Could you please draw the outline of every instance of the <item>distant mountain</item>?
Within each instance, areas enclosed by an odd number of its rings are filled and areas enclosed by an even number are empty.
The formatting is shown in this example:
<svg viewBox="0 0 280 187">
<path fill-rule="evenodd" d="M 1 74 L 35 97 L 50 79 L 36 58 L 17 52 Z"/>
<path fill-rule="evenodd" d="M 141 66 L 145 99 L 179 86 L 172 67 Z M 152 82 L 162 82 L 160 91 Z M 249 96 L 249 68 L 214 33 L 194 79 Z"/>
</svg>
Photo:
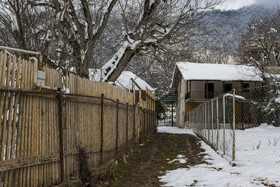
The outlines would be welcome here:
<svg viewBox="0 0 280 187">
<path fill-rule="evenodd" d="M 225 11 L 221 10 L 214 10 L 207 12 L 205 18 L 207 22 L 207 27 L 214 31 L 207 36 L 203 38 L 208 43 L 207 47 L 216 47 L 220 48 L 223 47 L 227 49 L 234 50 L 238 47 L 240 35 L 245 32 L 248 25 L 252 20 L 257 19 L 263 19 L 264 17 L 272 15 L 277 10 L 274 8 L 270 8 L 266 6 L 262 5 L 251 5 L 253 6 L 249 6 L 236 10 L 229 10 Z"/>
</svg>

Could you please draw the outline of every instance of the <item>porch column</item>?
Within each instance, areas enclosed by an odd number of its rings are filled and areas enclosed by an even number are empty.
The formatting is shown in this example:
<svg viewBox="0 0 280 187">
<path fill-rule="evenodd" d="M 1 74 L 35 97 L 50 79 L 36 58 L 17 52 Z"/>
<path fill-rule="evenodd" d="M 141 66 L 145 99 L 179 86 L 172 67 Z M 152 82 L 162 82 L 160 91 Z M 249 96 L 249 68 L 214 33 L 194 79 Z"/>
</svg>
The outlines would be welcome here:
<svg viewBox="0 0 280 187">
<path fill-rule="evenodd" d="M 185 103 L 186 87 L 186 81 L 183 79 L 181 79 L 180 90 L 179 101 L 178 105 L 179 103 L 179 127 L 182 128 L 184 127 L 185 117 Z"/>
<path fill-rule="evenodd" d="M 173 128 L 174 124 L 173 117 L 174 119 L 173 112 L 173 107 L 174 103 L 172 101 L 172 111 L 171 109 L 172 115 L 172 126 Z"/>
<path fill-rule="evenodd" d="M 179 105 L 180 101 L 180 93 L 181 87 L 181 83 L 179 80 L 177 90 L 177 95 L 176 110 L 176 126 L 179 127 L 180 115 L 180 111 L 179 113 L 180 109 L 180 103 Z"/>
</svg>

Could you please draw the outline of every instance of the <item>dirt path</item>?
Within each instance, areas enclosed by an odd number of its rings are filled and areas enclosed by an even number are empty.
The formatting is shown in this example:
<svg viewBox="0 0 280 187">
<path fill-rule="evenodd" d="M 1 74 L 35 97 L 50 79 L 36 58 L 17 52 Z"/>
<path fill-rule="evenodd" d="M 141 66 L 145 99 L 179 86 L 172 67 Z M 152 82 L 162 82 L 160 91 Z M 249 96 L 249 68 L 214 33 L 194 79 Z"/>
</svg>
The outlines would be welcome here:
<svg viewBox="0 0 280 187">
<path fill-rule="evenodd" d="M 163 175 L 164 171 L 178 168 L 179 167 L 187 167 L 198 164 L 202 163 L 203 154 L 200 153 L 204 151 L 200 147 L 198 140 L 195 136 L 186 134 L 170 134 L 160 133 L 154 135 L 146 142 L 141 146 L 137 146 L 131 154 L 125 159 L 120 161 L 116 169 L 113 177 L 109 181 L 105 182 L 102 186 L 144 187 L 160 186 L 160 183 L 157 176 Z M 175 161 L 176 162 L 169 163 L 174 159 L 176 159 L 179 154 L 187 158 L 187 162 L 183 164 Z"/>
</svg>

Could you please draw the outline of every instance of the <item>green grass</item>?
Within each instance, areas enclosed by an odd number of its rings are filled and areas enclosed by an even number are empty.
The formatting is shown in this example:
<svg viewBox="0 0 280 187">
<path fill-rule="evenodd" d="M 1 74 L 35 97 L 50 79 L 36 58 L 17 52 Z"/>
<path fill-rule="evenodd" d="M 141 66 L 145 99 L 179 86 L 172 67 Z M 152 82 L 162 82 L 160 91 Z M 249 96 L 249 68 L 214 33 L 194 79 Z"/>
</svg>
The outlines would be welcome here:
<svg viewBox="0 0 280 187">
<path fill-rule="evenodd" d="M 155 160 L 155 162 L 159 162 L 158 167 L 157 165 L 159 171 L 158 176 L 162 175 L 168 170 L 173 170 L 181 167 L 186 168 L 193 164 L 192 157 L 195 156 L 202 159 L 204 155 L 200 153 L 203 152 L 198 138 L 194 137 L 189 138 L 188 140 L 192 148 L 189 148 L 194 151 L 191 155 L 187 152 L 185 143 L 187 142 L 182 140 L 182 136 L 175 134 L 168 134 L 166 137 L 157 148 L 161 151 L 158 154 L 158 159 Z M 147 157 L 147 151 L 151 151 L 151 147 L 147 148 L 156 138 L 158 138 L 159 134 L 155 133 L 149 136 L 148 136 L 143 145 L 139 145 L 135 146 L 131 152 L 126 156 L 126 159 L 119 159 L 113 175 L 104 180 L 107 182 L 99 186 L 120 187 L 124 185 L 123 184 L 127 176 L 128 176 L 139 168 L 140 161 Z M 167 163 L 177 158 L 179 154 L 185 155 L 187 159 L 187 162 L 183 164 L 178 162 Z"/>
<path fill-rule="evenodd" d="M 174 134 L 170 134 L 165 142 L 164 142 L 161 154 L 160 155 L 160 160 L 162 168 L 162 170 L 160 171 L 164 172 L 168 170 L 172 170 L 177 168 L 180 167 L 187 166 L 187 163 L 183 164 L 177 163 L 167 163 L 170 161 L 177 158 L 177 155 L 182 154 L 184 155 L 182 148 L 180 145 L 182 143 L 179 138 L 178 135 Z"/>
</svg>

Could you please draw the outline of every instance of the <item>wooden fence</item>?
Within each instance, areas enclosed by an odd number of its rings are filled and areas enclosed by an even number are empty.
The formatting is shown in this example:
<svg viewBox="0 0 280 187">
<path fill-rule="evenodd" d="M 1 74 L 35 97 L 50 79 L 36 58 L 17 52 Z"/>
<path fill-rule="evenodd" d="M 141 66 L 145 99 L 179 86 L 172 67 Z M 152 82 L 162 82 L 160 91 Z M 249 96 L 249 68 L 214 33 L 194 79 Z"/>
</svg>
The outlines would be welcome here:
<svg viewBox="0 0 280 187">
<path fill-rule="evenodd" d="M 104 82 L 93 82 L 79 77 L 70 73 L 63 77 L 58 71 L 52 69 L 44 68 L 46 75 L 46 85 L 52 90 L 38 89 L 34 83 L 34 63 L 0 52 L 0 59 L 0 139 L 0 186 L 50 186 L 76 178 L 83 178 L 82 173 L 85 166 L 91 168 L 100 168 L 109 163 L 113 159 L 123 154 L 137 141 L 155 130 L 156 126 L 155 104 L 153 94 L 147 90 L 146 95 L 146 100 L 140 100 L 141 105 L 145 104 L 142 108 L 134 102 L 135 94 Z M 66 93 L 60 89 L 65 86 Z"/>
</svg>

